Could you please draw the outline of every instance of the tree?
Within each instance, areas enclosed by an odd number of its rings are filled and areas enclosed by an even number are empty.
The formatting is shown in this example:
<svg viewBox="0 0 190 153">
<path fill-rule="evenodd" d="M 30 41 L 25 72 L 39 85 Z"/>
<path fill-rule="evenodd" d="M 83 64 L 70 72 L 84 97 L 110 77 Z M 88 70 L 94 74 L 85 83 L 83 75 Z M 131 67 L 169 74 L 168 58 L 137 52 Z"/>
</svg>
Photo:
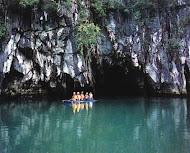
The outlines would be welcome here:
<svg viewBox="0 0 190 153">
<path fill-rule="evenodd" d="M 98 41 L 97 38 L 98 37 L 102 36 L 101 31 L 100 33 L 100 28 L 93 23 L 89 23 L 86 21 L 85 23 L 78 26 L 77 29 L 77 36 L 76 34 L 77 42 L 77 48 L 84 57 L 86 58 L 91 55 L 92 50 L 96 49 Z"/>
</svg>

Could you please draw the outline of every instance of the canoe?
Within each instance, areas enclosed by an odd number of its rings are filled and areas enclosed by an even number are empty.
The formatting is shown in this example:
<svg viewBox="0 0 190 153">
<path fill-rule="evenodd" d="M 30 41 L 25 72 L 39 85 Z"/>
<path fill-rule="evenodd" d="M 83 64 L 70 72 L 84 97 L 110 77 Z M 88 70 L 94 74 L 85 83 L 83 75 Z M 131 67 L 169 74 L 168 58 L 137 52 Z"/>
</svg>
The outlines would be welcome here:
<svg viewBox="0 0 190 153">
<path fill-rule="evenodd" d="M 78 101 L 66 100 L 62 100 L 62 103 L 67 104 L 80 103 L 78 102 L 83 103 L 88 103 L 93 102 L 93 103 L 97 101 L 98 100 L 88 100 Z"/>
</svg>

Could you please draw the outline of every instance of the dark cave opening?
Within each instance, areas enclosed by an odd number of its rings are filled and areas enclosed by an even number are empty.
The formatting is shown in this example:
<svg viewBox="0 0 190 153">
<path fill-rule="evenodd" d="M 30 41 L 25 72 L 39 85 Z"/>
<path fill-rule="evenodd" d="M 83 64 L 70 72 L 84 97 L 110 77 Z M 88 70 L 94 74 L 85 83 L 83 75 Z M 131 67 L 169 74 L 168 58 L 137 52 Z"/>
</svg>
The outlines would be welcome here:
<svg viewBox="0 0 190 153">
<path fill-rule="evenodd" d="M 24 75 L 16 70 L 11 66 L 10 72 L 5 74 L 5 76 L 2 82 L 2 87 L 3 89 L 7 88 L 7 85 L 8 87 L 10 83 L 14 83 L 12 82 L 16 80 L 17 81 L 18 81 L 22 78 L 23 78 Z"/>
<path fill-rule="evenodd" d="M 95 70 L 95 72 L 94 74 L 96 79 L 95 82 L 95 87 L 96 95 L 99 97 L 119 97 L 138 96 L 144 95 L 146 94 L 144 88 L 145 88 L 144 84 L 145 78 L 144 79 L 145 76 L 140 69 L 133 67 L 129 67 L 126 71 L 126 69 L 124 66 L 120 65 L 114 65 L 110 66 L 109 64 L 105 63 L 103 63 L 103 67 L 102 65 L 101 70 L 99 68 Z"/>
<path fill-rule="evenodd" d="M 62 79 L 60 80 L 61 79 L 56 79 L 56 87 L 54 88 L 50 87 L 50 82 L 46 83 L 45 82 L 41 82 L 41 85 L 47 89 L 48 93 L 48 98 L 55 98 L 53 99 L 58 98 L 56 99 L 63 98 L 67 99 L 71 98 L 72 94 L 74 90 L 75 83 L 74 81 L 69 74 L 64 73 Z"/>
<path fill-rule="evenodd" d="M 189 94 L 190 92 L 190 71 L 186 60 L 184 67 L 184 73 L 186 80 L 186 84 L 187 94 Z"/>
</svg>

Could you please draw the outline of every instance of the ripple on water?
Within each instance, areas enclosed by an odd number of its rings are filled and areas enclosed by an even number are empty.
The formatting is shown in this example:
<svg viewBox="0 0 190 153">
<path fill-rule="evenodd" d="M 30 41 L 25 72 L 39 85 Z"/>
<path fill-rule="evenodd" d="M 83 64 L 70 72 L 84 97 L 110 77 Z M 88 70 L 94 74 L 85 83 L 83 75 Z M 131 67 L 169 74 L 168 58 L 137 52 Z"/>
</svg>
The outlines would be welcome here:
<svg viewBox="0 0 190 153">
<path fill-rule="evenodd" d="M 24 104 L 12 104 L 0 105 L 0 152 L 5 153 L 5 152 L 9 153 L 20 152 L 24 153 L 33 152 L 54 152 L 58 153 L 67 152 L 77 152 L 81 153 L 98 152 L 115 152 L 124 153 L 128 152 L 133 153 L 171 153 L 189 153 L 190 147 L 189 140 L 190 142 L 190 122 L 189 117 L 190 111 L 186 101 L 178 99 L 150 99 L 136 98 L 138 99 L 106 100 L 102 100 L 94 104 L 92 108 L 88 107 L 88 111 L 85 110 L 73 113 L 73 110 L 71 106 L 65 106 L 59 103 L 54 102 L 50 103 L 46 102 L 40 102 Z"/>
</svg>

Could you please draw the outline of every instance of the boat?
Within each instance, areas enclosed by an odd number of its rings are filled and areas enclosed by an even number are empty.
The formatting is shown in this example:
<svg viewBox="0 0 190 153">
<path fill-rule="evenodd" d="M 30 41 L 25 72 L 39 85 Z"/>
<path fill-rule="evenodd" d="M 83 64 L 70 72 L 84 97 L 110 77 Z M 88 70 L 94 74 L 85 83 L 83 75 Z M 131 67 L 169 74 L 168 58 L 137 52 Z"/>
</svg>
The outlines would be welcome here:
<svg viewBox="0 0 190 153">
<path fill-rule="evenodd" d="M 92 102 L 93 103 L 97 101 L 98 100 L 86 100 L 78 101 L 66 100 L 62 100 L 62 103 L 67 105 L 81 103 L 91 103 Z"/>
</svg>

